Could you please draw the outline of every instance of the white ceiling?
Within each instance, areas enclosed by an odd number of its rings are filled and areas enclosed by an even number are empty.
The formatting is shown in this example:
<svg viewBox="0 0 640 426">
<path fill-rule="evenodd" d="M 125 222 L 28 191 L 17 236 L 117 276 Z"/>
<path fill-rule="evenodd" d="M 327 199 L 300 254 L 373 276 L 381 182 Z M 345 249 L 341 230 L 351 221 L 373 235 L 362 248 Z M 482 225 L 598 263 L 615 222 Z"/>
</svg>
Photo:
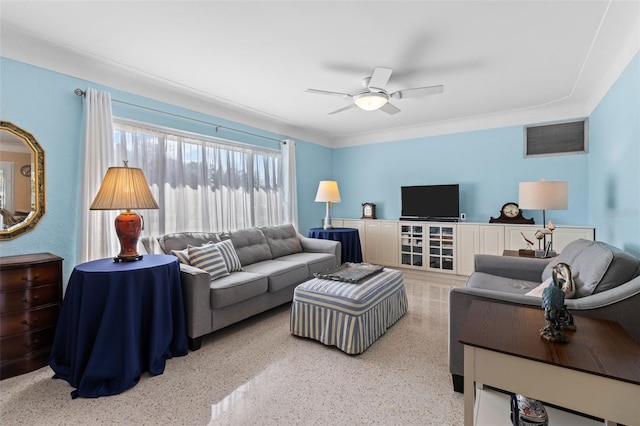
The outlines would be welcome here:
<svg viewBox="0 0 640 426">
<path fill-rule="evenodd" d="M 588 115 L 640 46 L 640 1 L 295 1 L 186 1 L 65 1 L 23 2 L 2 0 L 0 6 L 3 42 L 0 53 L 5 56 L 150 97 L 213 113 L 221 117 L 247 123 L 292 137 L 336 147 L 480 128 L 555 120 Z M 361 82 L 377 65 L 394 69 L 387 90 L 444 84 L 444 93 L 415 99 L 392 100 L 403 111 L 395 115 L 351 109 L 336 115 L 326 114 L 348 104 L 350 100 L 304 92 L 308 88 L 354 93 L 362 89 Z M 147 83 L 132 83 L 143 77 Z"/>
</svg>

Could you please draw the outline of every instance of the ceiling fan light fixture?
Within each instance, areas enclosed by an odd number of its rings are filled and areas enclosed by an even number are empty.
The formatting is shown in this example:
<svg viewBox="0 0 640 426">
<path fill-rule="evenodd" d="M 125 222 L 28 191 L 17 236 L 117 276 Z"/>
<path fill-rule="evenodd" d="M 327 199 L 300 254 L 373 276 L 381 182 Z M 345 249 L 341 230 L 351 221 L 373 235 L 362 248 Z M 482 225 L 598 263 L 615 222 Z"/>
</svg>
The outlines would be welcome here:
<svg viewBox="0 0 640 426">
<path fill-rule="evenodd" d="M 389 96 L 384 93 L 378 92 L 369 92 L 356 95 L 353 98 L 354 103 L 361 109 L 367 111 L 373 111 L 378 109 L 385 105 L 388 101 Z"/>
</svg>

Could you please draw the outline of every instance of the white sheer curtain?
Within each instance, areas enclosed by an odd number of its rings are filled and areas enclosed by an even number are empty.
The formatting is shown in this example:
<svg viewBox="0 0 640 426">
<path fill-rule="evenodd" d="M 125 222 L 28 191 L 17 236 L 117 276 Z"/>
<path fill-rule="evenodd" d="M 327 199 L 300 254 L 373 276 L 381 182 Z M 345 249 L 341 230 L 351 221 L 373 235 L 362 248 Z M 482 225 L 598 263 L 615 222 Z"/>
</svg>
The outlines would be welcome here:
<svg viewBox="0 0 640 426">
<path fill-rule="evenodd" d="M 143 170 L 155 198 L 159 205 L 160 209 L 141 212 L 145 217 L 145 228 L 142 234 L 156 236 L 174 232 L 213 232 L 282 224 L 285 216 L 281 198 L 282 190 L 282 159 L 279 150 L 265 149 L 159 127 L 116 119 L 114 136 L 116 151 L 116 159 L 128 159 L 130 167 L 138 167 Z"/>
<path fill-rule="evenodd" d="M 117 166 L 114 155 L 113 133 L 111 99 L 110 93 L 89 88 L 86 92 L 83 105 L 84 127 L 84 166 L 82 194 L 80 205 L 82 222 L 80 257 L 81 262 L 117 255 L 119 246 L 113 222 L 115 217 L 114 212 L 106 211 L 90 211 L 89 208 L 102 182 L 103 177 L 110 166 Z"/>
<path fill-rule="evenodd" d="M 297 190 L 295 143 L 293 140 L 286 140 L 281 143 L 282 162 L 283 174 L 283 183 L 284 219 L 286 223 L 291 223 L 298 230 Z"/>
</svg>

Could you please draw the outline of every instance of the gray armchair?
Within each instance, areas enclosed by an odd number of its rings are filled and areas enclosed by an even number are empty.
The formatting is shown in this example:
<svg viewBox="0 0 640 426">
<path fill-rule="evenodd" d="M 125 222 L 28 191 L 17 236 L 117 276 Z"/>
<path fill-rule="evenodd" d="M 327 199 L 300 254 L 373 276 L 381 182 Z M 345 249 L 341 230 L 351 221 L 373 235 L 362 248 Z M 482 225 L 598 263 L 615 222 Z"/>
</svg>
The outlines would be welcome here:
<svg viewBox="0 0 640 426">
<path fill-rule="evenodd" d="M 640 259 L 605 243 L 582 240 L 576 240 L 568 245 L 559 256 L 551 259 L 481 255 L 475 256 L 475 271 L 469 278 L 465 286 L 452 288 L 449 295 L 449 365 L 455 392 L 463 392 L 464 361 L 463 346 L 457 339 L 463 327 L 472 300 L 485 300 L 500 303 L 541 307 L 541 301 L 539 297 L 525 295 L 551 276 L 551 266 L 563 262 L 571 266 L 577 290 L 577 298 L 565 300 L 567 307 L 572 314 L 616 321 L 626 330 L 633 339 L 640 344 Z M 541 311 L 541 327 L 543 320 L 543 316 Z"/>
</svg>

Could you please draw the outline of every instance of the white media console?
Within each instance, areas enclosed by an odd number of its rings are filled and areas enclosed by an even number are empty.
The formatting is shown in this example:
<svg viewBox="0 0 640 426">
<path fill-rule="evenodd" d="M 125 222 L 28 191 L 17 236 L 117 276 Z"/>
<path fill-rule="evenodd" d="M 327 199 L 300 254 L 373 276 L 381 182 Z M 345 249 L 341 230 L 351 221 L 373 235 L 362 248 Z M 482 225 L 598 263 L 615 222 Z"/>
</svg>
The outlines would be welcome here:
<svg viewBox="0 0 640 426">
<path fill-rule="evenodd" d="M 358 228 L 365 262 L 381 265 L 468 276 L 473 272 L 473 259 L 475 254 L 487 254 L 502 255 L 505 250 L 517 250 L 527 248 L 527 244 L 522 237 L 521 232 L 530 240 L 537 242 L 533 234 L 543 225 L 519 225 L 459 222 L 435 222 L 358 219 L 332 219 L 334 227 Z M 553 235 L 553 249 L 559 253 L 571 241 L 581 238 L 595 240 L 595 228 L 587 226 L 569 226 L 557 225 Z"/>
</svg>

